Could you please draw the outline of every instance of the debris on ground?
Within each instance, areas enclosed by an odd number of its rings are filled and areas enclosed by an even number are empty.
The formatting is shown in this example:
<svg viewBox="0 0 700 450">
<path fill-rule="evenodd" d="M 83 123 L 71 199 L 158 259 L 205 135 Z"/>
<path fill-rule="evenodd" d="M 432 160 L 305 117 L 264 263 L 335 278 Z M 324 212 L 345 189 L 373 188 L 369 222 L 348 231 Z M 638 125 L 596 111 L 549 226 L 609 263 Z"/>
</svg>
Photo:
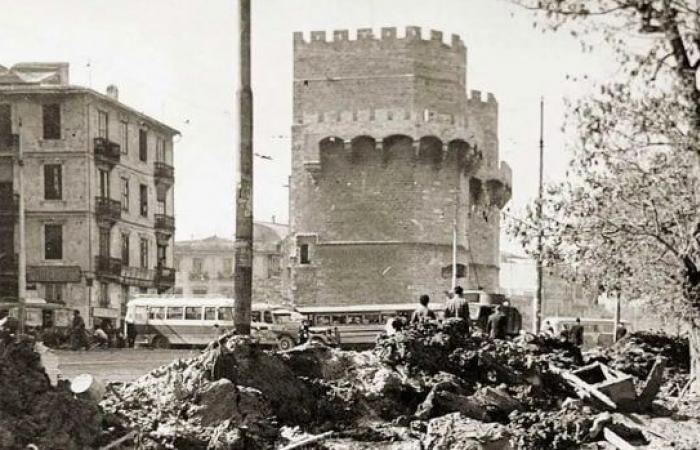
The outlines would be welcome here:
<svg viewBox="0 0 700 450">
<path fill-rule="evenodd" d="M 100 434 L 101 424 L 101 416 L 96 403 L 77 399 L 64 383 L 53 387 L 47 374 L 40 363 L 40 356 L 33 348 L 33 342 L 26 340 L 8 341 L 0 355 L 0 449 L 23 449 L 30 445 L 43 449 L 65 450 L 91 448 Z"/>
<path fill-rule="evenodd" d="M 0 419 L 0 448 L 27 445 L 26 435 L 40 448 L 79 448 L 100 445 L 111 448 L 170 449 L 432 449 L 537 449 L 612 448 L 611 441 L 633 445 L 647 442 L 650 448 L 698 448 L 700 444 L 700 420 L 673 415 L 668 398 L 656 398 L 657 391 L 666 392 L 679 373 L 688 378 L 682 343 L 675 339 L 652 334 L 634 334 L 612 348 L 582 354 L 576 346 L 548 337 L 524 335 L 511 340 L 494 340 L 477 333 L 467 337 L 458 322 L 448 321 L 439 326 L 421 326 L 378 339 L 375 349 L 360 352 L 340 350 L 310 343 L 281 353 L 263 349 L 251 338 L 226 335 L 193 358 L 176 360 L 130 383 L 109 386 L 98 411 L 95 403 L 74 398 L 64 385 L 52 389 L 31 347 L 17 347 L 2 357 L 13 362 L 0 368 L 0 411 L 35 413 L 30 421 Z M 21 377 L 20 366 L 32 373 L 20 391 L 33 396 L 29 402 L 6 393 Z M 589 385 L 615 402 L 616 410 L 585 394 Z M 33 409 L 34 404 L 53 397 L 58 404 L 50 404 L 43 416 Z M 41 437 L 56 430 L 64 430 L 64 436 Z M 664 428 L 688 430 L 684 432 L 663 432 Z M 582 383 L 572 383 L 571 373 Z"/>
</svg>

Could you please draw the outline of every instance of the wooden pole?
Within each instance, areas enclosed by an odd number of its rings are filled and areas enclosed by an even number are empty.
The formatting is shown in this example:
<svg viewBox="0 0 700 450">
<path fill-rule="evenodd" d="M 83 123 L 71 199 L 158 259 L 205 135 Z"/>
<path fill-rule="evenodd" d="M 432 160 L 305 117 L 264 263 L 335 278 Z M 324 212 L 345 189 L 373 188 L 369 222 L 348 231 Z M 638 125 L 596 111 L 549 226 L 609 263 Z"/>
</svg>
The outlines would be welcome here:
<svg viewBox="0 0 700 450">
<path fill-rule="evenodd" d="M 240 74 L 237 92 L 237 104 L 239 121 L 236 201 L 235 260 L 235 305 L 234 326 L 237 334 L 246 335 L 250 334 L 252 291 L 253 229 L 253 101 L 251 85 L 251 17 L 250 0 L 239 0 L 239 54 Z"/>
</svg>

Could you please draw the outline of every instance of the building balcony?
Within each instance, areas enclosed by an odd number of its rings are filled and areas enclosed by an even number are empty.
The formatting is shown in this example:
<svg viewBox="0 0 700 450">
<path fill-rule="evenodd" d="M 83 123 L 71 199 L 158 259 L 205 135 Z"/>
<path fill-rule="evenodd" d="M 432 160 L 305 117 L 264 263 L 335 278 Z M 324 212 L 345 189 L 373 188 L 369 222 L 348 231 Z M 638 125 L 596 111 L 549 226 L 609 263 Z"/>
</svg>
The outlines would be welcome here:
<svg viewBox="0 0 700 450">
<path fill-rule="evenodd" d="M 94 139 L 94 150 L 95 158 L 100 162 L 105 163 L 111 167 L 119 163 L 121 154 L 120 145 L 116 143 L 112 142 L 105 138 L 99 137 Z"/>
<path fill-rule="evenodd" d="M 124 284 L 135 286 L 148 288 L 153 286 L 155 281 L 155 270 L 140 267 L 122 266 L 122 276 Z"/>
<path fill-rule="evenodd" d="M 190 272 L 189 275 L 189 280 L 192 281 L 209 281 L 210 277 L 208 272 Z"/>
<path fill-rule="evenodd" d="M 155 229 L 160 232 L 173 234 L 175 228 L 175 220 L 173 216 L 162 214 L 155 214 Z"/>
<path fill-rule="evenodd" d="M 97 217 L 98 223 L 111 226 L 112 225 L 121 219 L 121 202 L 102 196 L 97 196 L 95 204 L 95 213 Z"/>
<path fill-rule="evenodd" d="M 172 185 L 174 181 L 174 167 L 164 162 L 160 161 L 156 161 L 154 164 L 154 175 L 156 183 L 161 183 L 169 185 Z"/>
<path fill-rule="evenodd" d="M 11 192 L 2 192 L 0 195 L 0 223 L 6 224 L 10 223 L 14 223 L 17 221 L 19 214 L 19 195 Z"/>
<path fill-rule="evenodd" d="M 162 266 L 157 266 L 155 273 L 155 285 L 159 292 L 165 291 L 173 288 L 175 284 L 175 269 L 173 268 Z"/>
<path fill-rule="evenodd" d="M 230 272 L 219 272 L 217 275 L 217 279 L 221 281 L 233 281 L 235 277 L 234 273 Z"/>
<path fill-rule="evenodd" d="M 10 134 L 6 135 L 0 135 L 0 154 L 8 154 L 17 155 L 19 148 L 19 135 L 15 134 Z"/>
<path fill-rule="evenodd" d="M 111 257 L 99 255 L 95 257 L 95 272 L 98 277 L 118 281 L 121 279 L 122 273 L 122 263 L 120 259 Z"/>
</svg>

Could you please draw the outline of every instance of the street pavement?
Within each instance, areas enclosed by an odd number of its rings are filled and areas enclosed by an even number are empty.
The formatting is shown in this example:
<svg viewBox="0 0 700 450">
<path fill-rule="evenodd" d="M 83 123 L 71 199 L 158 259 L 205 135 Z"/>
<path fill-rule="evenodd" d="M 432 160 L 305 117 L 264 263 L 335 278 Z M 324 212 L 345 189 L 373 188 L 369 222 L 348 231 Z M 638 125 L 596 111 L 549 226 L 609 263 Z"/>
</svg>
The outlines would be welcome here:
<svg viewBox="0 0 700 450">
<path fill-rule="evenodd" d="M 202 350 L 194 349 L 178 349 L 162 350 L 140 349 L 94 349 L 96 350 L 82 351 L 58 350 L 53 352 L 58 360 L 58 368 L 61 378 L 70 380 L 79 374 L 88 373 L 106 382 L 124 382 L 131 381 L 147 373 L 153 369 L 168 364 L 178 358 L 187 358 L 197 354 Z"/>
</svg>

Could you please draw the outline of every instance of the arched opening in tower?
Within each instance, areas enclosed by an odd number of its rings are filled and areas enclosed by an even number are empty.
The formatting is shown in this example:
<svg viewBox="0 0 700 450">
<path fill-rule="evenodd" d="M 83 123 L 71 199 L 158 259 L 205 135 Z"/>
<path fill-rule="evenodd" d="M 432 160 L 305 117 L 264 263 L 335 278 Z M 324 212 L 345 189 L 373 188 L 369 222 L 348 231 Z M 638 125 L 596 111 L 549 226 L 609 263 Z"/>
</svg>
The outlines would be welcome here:
<svg viewBox="0 0 700 450">
<path fill-rule="evenodd" d="M 434 136 L 425 136 L 420 139 L 418 157 L 419 155 L 419 161 L 433 164 L 437 166 L 441 163 L 442 159 L 443 145 L 442 141 L 438 138 Z"/>
<path fill-rule="evenodd" d="M 379 160 L 380 156 L 376 148 L 376 142 L 374 138 L 369 136 L 359 136 L 352 139 L 351 146 L 351 160 L 356 163 L 375 160 Z"/>
<path fill-rule="evenodd" d="M 387 137 L 383 141 L 383 154 L 384 162 L 395 161 L 403 161 L 410 162 L 413 157 L 413 140 L 411 137 L 404 135 L 392 135 Z"/>
</svg>

